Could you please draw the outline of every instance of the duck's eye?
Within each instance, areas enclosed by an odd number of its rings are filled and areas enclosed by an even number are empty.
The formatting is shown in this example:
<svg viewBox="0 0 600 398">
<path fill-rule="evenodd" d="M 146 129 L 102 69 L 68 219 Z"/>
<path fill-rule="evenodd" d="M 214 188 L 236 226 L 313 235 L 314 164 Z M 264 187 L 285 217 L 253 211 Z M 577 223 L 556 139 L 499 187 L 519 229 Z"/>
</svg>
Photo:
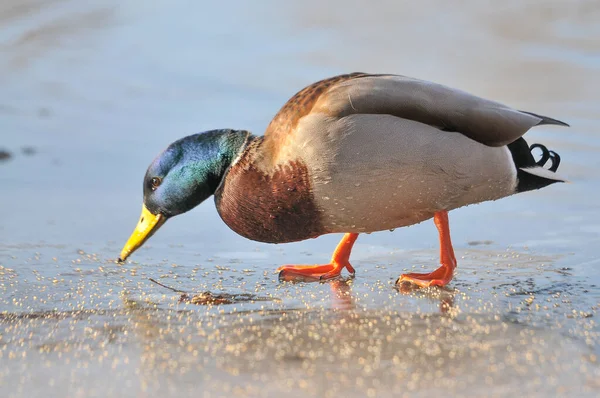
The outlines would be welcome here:
<svg viewBox="0 0 600 398">
<path fill-rule="evenodd" d="M 153 177 L 151 180 L 151 188 L 153 191 L 157 189 L 160 185 L 162 181 L 161 178 L 157 177 Z"/>
</svg>

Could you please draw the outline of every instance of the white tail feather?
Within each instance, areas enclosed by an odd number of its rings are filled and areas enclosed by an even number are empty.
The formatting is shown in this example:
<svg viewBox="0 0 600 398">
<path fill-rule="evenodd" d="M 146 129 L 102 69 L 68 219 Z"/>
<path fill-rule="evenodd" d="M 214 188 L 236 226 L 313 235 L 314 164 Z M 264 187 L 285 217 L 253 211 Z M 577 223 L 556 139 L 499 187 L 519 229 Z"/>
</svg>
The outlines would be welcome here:
<svg viewBox="0 0 600 398">
<path fill-rule="evenodd" d="M 542 167 L 529 167 L 527 168 L 520 168 L 520 170 L 532 175 L 539 177 L 544 178 L 555 181 L 562 182 L 569 182 L 554 172 L 549 170 Z"/>
</svg>

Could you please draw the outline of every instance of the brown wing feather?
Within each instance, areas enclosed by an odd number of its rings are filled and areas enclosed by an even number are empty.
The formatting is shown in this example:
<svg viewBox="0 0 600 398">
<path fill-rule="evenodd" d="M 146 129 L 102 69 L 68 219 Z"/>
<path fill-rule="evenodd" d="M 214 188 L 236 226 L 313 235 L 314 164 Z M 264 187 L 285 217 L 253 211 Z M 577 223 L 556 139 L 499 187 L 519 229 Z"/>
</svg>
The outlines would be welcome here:
<svg viewBox="0 0 600 398">
<path fill-rule="evenodd" d="M 527 112 L 515 110 L 502 104 L 475 96 L 460 90 L 421 80 L 397 75 L 378 75 L 363 73 L 353 73 L 337 76 L 317 82 L 305 88 L 292 97 L 281 109 L 272 120 L 265 133 L 265 151 L 276 158 L 279 151 L 288 141 L 294 139 L 294 130 L 302 117 L 314 112 L 323 113 L 336 117 L 342 117 L 352 114 L 387 114 L 424 123 L 442 130 L 459 132 L 481 143 L 491 146 L 502 146 L 514 141 L 536 125 L 545 124 L 567 125 L 557 120 Z"/>
<path fill-rule="evenodd" d="M 266 153 L 276 156 L 278 149 L 285 145 L 286 141 L 290 138 L 299 120 L 310 113 L 321 96 L 329 89 L 336 84 L 361 77 L 369 76 L 369 74 L 358 72 L 340 75 L 316 82 L 304 88 L 287 101 L 271 121 L 265 132 L 265 138 L 264 147 Z"/>
</svg>

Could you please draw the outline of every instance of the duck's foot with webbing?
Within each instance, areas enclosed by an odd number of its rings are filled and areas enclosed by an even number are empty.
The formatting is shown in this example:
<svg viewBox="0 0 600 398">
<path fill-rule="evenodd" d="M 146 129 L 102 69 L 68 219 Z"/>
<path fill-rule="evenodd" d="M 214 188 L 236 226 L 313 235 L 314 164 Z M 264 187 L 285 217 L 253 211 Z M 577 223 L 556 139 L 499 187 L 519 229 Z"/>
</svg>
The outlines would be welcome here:
<svg viewBox="0 0 600 398">
<path fill-rule="evenodd" d="M 421 287 L 438 286 L 446 286 L 452 280 L 457 264 L 450 236 L 448 216 L 447 211 L 435 212 L 434 221 L 439 233 L 440 247 L 440 259 L 441 267 L 430 273 L 410 273 L 401 275 L 396 282 L 397 285 L 406 282 L 415 284 Z"/>
<path fill-rule="evenodd" d="M 325 280 L 335 278 L 340 276 L 343 269 L 347 269 L 350 274 L 354 275 L 355 271 L 349 262 L 350 253 L 358 235 L 357 233 L 346 233 L 336 248 L 329 264 L 315 265 L 285 265 L 278 268 L 279 276 L 279 280 L 290 281 L 306 281 Z"/>
</svg>

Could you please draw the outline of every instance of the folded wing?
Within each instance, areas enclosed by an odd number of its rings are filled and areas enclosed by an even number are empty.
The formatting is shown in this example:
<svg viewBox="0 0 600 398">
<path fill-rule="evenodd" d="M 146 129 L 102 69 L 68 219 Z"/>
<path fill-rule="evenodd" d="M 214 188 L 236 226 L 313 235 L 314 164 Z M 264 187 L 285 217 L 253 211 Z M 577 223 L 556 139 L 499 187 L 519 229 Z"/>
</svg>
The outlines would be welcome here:
<svg viewBox="0 0 600 398">
<path fill-rule="evenodd" d="M 459 132 L 474 140 L 489 146 L 501 146 L 511 143 L 523 135 L 531 128 L 538 125 L 549 124 L 567 126 L 567 124 L 554 119 L 528 112 L 516 110 L 500 103 L 481 98 L 465 92 L 438 84 L 407 77 L 394 75 L 368 75 L 345 80 L 333 85 L 317 99 L 311 112 L 321 112 L 340 117 L 352 114 L 387 114 L 402 118 L 417 121 L 447 131 Z"/>
</svg>

